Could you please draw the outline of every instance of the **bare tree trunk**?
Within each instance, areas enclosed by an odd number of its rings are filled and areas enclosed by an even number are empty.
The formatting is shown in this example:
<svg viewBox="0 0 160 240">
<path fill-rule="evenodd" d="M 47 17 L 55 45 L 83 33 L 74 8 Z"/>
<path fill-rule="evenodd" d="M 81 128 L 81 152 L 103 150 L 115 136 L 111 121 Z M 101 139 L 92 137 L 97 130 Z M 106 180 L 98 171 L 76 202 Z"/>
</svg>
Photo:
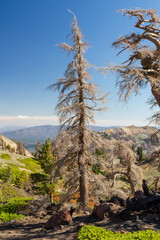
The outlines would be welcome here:
<svg viewBox="0 0 160 240">
<path fill-rule="evenodd" d="M 111 155 L 112 163 L 112 173 L 114 173 L 114 162 L 113 153 L 113 149 L 112 152 L 112 157 Z M 115 175 L 113 174 L 112 182 L 111 187 L 112 189 L 114 187 L 115 179 Z"/>
<path fill-rule="evenodd" d="M 160 108 L 160 90 L 158 90 L 153 88 L 151 89 L 153 96 L 154 94 L 155 100 L 156 98 L 157 103 L 159 106 Z"/>
<path fill-rule="evenodd" d="M 51 203 L 52 205 L 54 201 L 53 197 L 54 199 L 54 193 L 52 187 L 53 189 L 53 182 L 54 184 L 53 177 L 53 169 L 51 175 L 51 181 L 50 179 L 51 185 L 51 187 L 50 198 Z"/>
<path fill-rule="evenodd" d="M 87 173 L 84 161 L 83 160 L 83 155 L 80 153 L 78 157 L 79 159 L 78 158 L 79 170 L 79 175 L 80 173 L 79 181 L 80 197 L 80 202 L 82 205 L 82 206 L 84 209 L 89 207 L 88 185 Z"/>
<path fill-rule="evenodd" d="M 133 196 L 135 194 L 135 190 L 133 182 L 131 178 L 129 177 L 128 176 L 128 181 L 131 187 L 131 192 Z"/>
<path fill-rule="evenodd" d="M 85 164 L 84 156 L 85 150 L 85 139 L 84 141 L 85 135 L 85 114 L 84 105 L 83 86 L 83 81 L 82 68 L 83 64 L 81 46 L 79 37 L 77 37 L 79 47 L 78 50 L 78 56 L 79 56 L 78 60 L 78 64 L 79 68 L 78 71 L 78 75 L 79 81 L 78 79 L 79 85 L 79 101 L 80 111 L 79 130 L 79 147 L 78 160 L 79 172 L 80 176 L 79 179 L 80 197 L 80 203 L 82 203 L 84 209 L 89 207 L 89 198 L 88 189 L 87 170 Z"/>
<path fill-rule="evenodd" d="M 126 175 L 128 179 L 129 185 L 130 183 L 131 191 L 132 195 L 136 194 L 135 193 L 134 183 L 133 183 L 132 179 L 129 174 L 126 174 Z"/>
</svg>

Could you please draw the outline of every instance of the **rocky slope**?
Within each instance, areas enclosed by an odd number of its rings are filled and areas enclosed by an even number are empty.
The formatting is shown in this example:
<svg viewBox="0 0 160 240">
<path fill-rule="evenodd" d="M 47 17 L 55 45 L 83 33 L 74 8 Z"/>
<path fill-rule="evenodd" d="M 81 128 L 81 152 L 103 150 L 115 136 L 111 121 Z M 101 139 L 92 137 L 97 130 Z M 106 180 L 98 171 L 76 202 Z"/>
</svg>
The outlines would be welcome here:
<svg viewBox="0 0 160 240">
<path fill-rule="evenodd" d="M 13 152 L 17 153 L 18 151 L 18 145 L 17 143 L 12 141 L 6 137 L 0 134 L 0 149 L 4 149 L 5 148 L 11 151 L 12 152 Z M 24 155 L 28 157 L 33 157 L 31 153 L 24 148 Z"/>
<path fill-rule="evenodd" d="M 100 132 L 101 135 L 106 138 L 110 140 L 114 140 L 112 139 L 119 140 L 124 140 L 127 141 L 125 142 L 132 141 L 132 144 L 135 149 L 139 146 L 140 146 L 143 148 L 144 154 L 150 154 L 151 152 L 159 147 L 160 147 L 160 132 L 156 133 L 159 130 L 156 128 L 147 126 L 145 127 L 127 126 L 129 127 L 121 127 L 109 129 L 104 130 Z"/>
</svg>

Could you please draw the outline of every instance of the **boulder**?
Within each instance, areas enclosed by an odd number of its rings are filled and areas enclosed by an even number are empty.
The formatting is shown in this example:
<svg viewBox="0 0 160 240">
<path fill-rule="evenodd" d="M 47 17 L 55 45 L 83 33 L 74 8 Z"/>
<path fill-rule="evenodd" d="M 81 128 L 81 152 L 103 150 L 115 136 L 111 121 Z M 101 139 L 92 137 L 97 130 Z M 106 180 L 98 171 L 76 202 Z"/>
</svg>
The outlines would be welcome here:
<svg viewBox="0 0 160 240">
<path fill-rule="evenodd" d="M 110 200 L 111 201 L 107 201 L 112 203 L 119 204 L 121 206 L 125 206 L 125 200 L 117 196 L 113 196 Z"/>
<path fill-rule="evenodd" d="M 51 218 L 46 222 L 44 228 L 48 230 L 50 229 L 54 229 L 53 230 L 61 226 L 62 225 L 68 225 L 72 220 L 72 218 L 68 210 L 61 210 L 53 214 Z"/>
<path fill-rule="evenodd" d="M 96 203 L 94 206 L 93 213 L 91 214 L 100 220 L 103 220 L 105 216 L 109 214 L 111 212 L 111 208 L 109 204 L 105 203 L 101 203 L 100 205 L 100 203 Z"/>
<path fill-rule="evenodd" d="M 143 192 L 144 191 L 138 190 L 134 193 L 136 194 L 134 195 L 137 199 L 141 198 L 145 196 Z"/>
</svg>

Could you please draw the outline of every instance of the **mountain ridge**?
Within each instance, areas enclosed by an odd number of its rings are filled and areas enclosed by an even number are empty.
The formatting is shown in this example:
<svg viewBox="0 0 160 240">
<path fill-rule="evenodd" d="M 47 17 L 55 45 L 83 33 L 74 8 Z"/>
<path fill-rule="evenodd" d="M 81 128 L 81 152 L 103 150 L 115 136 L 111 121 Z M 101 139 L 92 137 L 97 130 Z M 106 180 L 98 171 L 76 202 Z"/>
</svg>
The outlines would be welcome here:
<svg viewBox="0 0 160 240">
<path fill-rule="evenodd" d="M 8 149 L 8 151 L 15 152 L 15 153 L 20 151 L 18 149 L 18 144 L 15 142 L 11 140 L 5 136 L 4 137 L 1 133 L 0 136 L 0 149 L 6 149 L 4 150 Z M 24 151 L 24 154 L 28 157 L 32 157 L 32 154 L 23 147 Z"/>
<path fill-rule="evenodd" d="M 12 131 L 8 131 L 2 132 L 3 135 L 12 140 L 16 139 L 16 141 L 21 141 L 29 152 L 34 152 L 35 150 L 35 146 L 38 141 L 42 144 L 43 144 L 48 137 L 52 140 L 53 140 L 58 133 L 59 129 L 59 125 L 40 125 L 42 126 L 37 126 L 26 128 L 24 128 Z M 148 126 L 142 127 L 137 127 L 133 125 L 127 127 L 121 126 L 110 126 L 106 127 L 98 126 L 89 126 L 90 129 L 94 131 L 101 132 L 102 132 L 102 135 L 105 135 L 109 138 L 111 138 L 111 134 L 115 139 L 125 139 L 127 135 L 131 137 L 132 139 L 132 134 L 133 135 L 137 136 L 142 139 L 148 139 L 150 135 L 154 134 L 158 129 L 153 127 Z M 138 136 L 139 135 L 144 135 L 142 136 Z M 149 140 L 144 140 L 147 141 Z"/>
<path fill-rule="evenodd" d="M 20 141 L 23 142 L 24 145 L 26 149 L 30 152 L 34 152 L 35 150 L 35 144 L 39 141 L 42 145 L 48 137 L 52 140 L 53 140 L 58 133 L 59 131 L 59 125 L 39 125 L 41 126 L 36 126 L 27 128 L 17 129 L 19 130 L 7 131 L 2 132 L 0 133 L 12 140 Z M 108 127 L 94 126 L 90 126 L 90 128 L 94 131 L 101 131 L 105 129 Z M 109 128 L 113 128 L 111 125 Z"/>
</svg>

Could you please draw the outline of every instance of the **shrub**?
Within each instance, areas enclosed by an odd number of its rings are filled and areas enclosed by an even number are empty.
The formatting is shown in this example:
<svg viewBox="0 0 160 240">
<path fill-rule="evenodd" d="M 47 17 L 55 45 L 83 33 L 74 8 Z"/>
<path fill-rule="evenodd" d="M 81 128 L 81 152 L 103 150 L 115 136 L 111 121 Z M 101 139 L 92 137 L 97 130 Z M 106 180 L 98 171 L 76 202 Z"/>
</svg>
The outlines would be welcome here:
<svg viewBox="0 0 160 240">
<path fill-rule="evenodd" d="M 112 238 L 114 234 L 114 233 L 110 231 L 106 231 L 106 230 L 99 227 L 93 226 L 85 226 L 83 227 L 82 227 L 78 234 L 78 240 L 93 240 L 91 239 L 98 240 L 106 240 L 108 237 L 108 239 L 112 239 Z"/>
<path fill-rule="evenodd" d="M 128 180 L 126 176 L 125 175 L 121 175 L 119 179 L 120 180 L 124 182 L 127 182 L 128 184 Z"/>
<path fill-rule="evenodd" d="M 30 200 L 32 200 L 31 196 L 30 198 L 21 197 L 19 198 L 13 198 L 9 199 L 7 203 L 3 204 L 0 205 L 0 222 L 8 221 L 13 220 L 18 220 L 23 218 L 24 216 L 22 214 L 18 214 L 18 211 L 23 210 L 25 206 L 27 206 L 28 205 Z"/>
<path fill-rule="evenodd" d="M 1 212 L 0 215 L 0 222 L 7 222 L 13 220 L 18 220 L 23 218 L 24 216 L 20 214 L 16 214 L 15 212 L 15 214 L 3 212 Z"/>
<path fill-rule="evenodd" d="M 11 158 L 9 154 L 1 154 L 0 158 L 1 156 L 1 158 L 6 160 L 10 160 Z"/>
<path fill-rule="evenodd" d="M 11 198 L 16 197 L 22 197 L 24 194 L 24 196 L 27 194 L 25 193 L 18 188 L 17 188 L 14 186 L 8 183 L 3 183 L 1 180 L 0 183 L 0 204 L 7 201 Z"/>
<path fill-rule="evenodd" d="M 103 229 L 99 227 L 93 226 L 85 226 L 83 227 L 82 227 L 78 234 L 78 240 L 117 240 L 135 240 L 133 239 L 140 240 L 159 240 L 160 238 L 160 233 L 155 231 L 150 230 L 133 232 L 134 233 L 128 232 L 126 234 L 120 233 L 119 232 L 115 233 L 111 231 Z"/>
<path fill-rule="evenodd" d="M 6 183 L 7 182 L 11 179 L 11 168 L 9 167 L 5 168 L 0 169 L 0 179 L 4 182 Z"/>
<path fill-rule="evenodd" d="M 21 197 L 19 198 L 13 198 L 9 199 L 7 203 L 3 204 L 0 205 L 0 213 L 4 212 L 7 213 L 16 213 L 21 210 L 26 206 L 27 206 L 29 201 L 33 199 L 31 197 L 29 198 Z"/>
<path fill-rule="evenodd" d="M 6 148 L 9 152 L 11 150 L 11 146 L 8 144 L 6 147 Z"/>
<path fill-rule="evenodd" d="M 96 174 L 103 174 L 101 175 L 106 176 L 106 171 L 102 171 L 99 167 L 99 165 L 95 164 L 93 164 L 92 167 L 92 171 Z"/>
<path fill-rule="evenodd" d="M 48 195 L 49 191 L 49 187 L 50 185 L 48 175 L 44 173 L 31 173 L 30 176 L 32 183 L 32 189 L 34 190 L 35 194 L 45 194 L 47 193 Z"/>
<path fill-rule="evenodd" d="M 18 186 L 24 189 L 28 187 L 30 183 L 30 179 L 29 174 L 30 176 L 29 172 L 25 171 L 26 170 L 21 170 L 18 168 L 14 166 L 10 167 L 9 165 L 9 167 L 1 168 L 0 171 L 0 179 L 5 183 L 10 182 L 8 183 L 15 184 L 17 186 Z"/>
</svg>

